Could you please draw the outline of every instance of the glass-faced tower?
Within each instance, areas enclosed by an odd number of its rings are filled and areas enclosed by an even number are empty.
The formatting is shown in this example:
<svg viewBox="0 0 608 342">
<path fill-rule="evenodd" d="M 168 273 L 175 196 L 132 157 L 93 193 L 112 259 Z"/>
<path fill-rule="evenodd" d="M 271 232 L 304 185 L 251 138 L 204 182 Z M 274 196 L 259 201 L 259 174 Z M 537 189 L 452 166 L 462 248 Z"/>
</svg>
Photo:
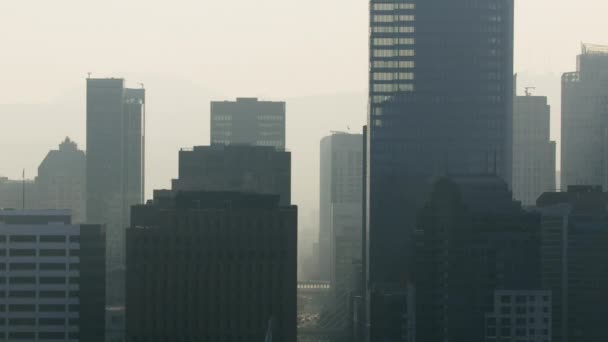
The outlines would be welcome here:
<svg viewBox="0 0 608 342">
<path fill-rule="evenodd" d="M 366 216 L 365 246 L 368 327 L 371 340 L 378 341 L 393 338 L 385 334 L 400 334 L 401 328 L 384 326 L 393 316 L 407 316 L 397 312 L 400 304 L 390 303 L 390 298 L 404 298 L 403 294 L 395 296 L 396 289 L 408 287 L 415 277 L 409 271 L 412 258 L 411 237 L 414 232 L 417 211 L 425 200 L 433 180 L 444 175 L 498 174 L 510 183 L 511 173 L 513 70 L 513 0 L 370 0 L 370 26 L 369 103 L 367 145 Z"/>
</svg>

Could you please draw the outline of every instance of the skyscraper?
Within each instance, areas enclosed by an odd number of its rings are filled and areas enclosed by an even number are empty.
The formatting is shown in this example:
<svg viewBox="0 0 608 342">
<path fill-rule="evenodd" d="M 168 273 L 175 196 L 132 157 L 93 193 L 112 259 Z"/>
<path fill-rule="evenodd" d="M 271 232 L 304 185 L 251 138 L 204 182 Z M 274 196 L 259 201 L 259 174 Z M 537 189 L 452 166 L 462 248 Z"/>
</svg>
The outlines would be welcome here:
<svg viewBox="0 0 608 342">
<path fill-rule="evenodd" d="M 336 319 L 337 324 L 342 327 L 346 337 L 350 336 L 352 329 L 347 328 L 352 319 L 349 313 L 350 304 L 354 289 L 360 286 L 360 267 L 362 260 L 362 208 L 363 164 L 362 160 L 363 138 L 362 134 L 336 133 L 322 138 L 320 146 L 320 197 L 319 220 L 319 267 L 321 279 L 330 281 L 334 301 L 328 304 L 328 309 Z"/>
<path fill-rule="evenodd" d="M 354 230 L 361 231 L 362 210 L 362 157 L 363 139 L 361 134 L 335 133 L 322 139 L 320 146 L 320 196 L 319 219 L 320 277 L 325 280 L 329 280 L 335 276 L 331 274 L 332 262 L 332 242 L 336 228 L 344 224 L 337 218 L 349 216 L 344 210 L 355 216 L 348 219 L 349 222 L 358 221 Z M 361 240 L 361 234 L 357 234 L 357 240 Z M 360 249 L 357 253 L 360 260 Z"/>
<path fill-rule="evenodd" d="M 0 210 L 0 298 L 2 313 L 0 328 L 0 338 L 4 340 L 17 341 L 37 341 L 42 340 L 103 342 L 105 333 L 105 241 L 104 228 L 100 225 L 77 225 L 71 224 L 70 212 L 66 210 Z"/>
<path fill-rule="evenodd" d="M 217 192 L 181 192 L 176 195 L 169 191 L 156 191 L 154 200 L 147 204 L 133 207 L 132 224 L 127 231 L 128 256 L 126 329 L 128 342 L 168 340 L 199 341 L 263 341 L 268 331 L 276 341 L 296 341 L 297 243 L 297 207 L 279 205 L 279 195 L 269 195 Z"/>
<path fill-rule="evenodd" d="M 286 120 L 285 116 L 286 108 L 285 102 L 278 102 L 260 101 L 256 98 L 237 98 L 236 101 L 217 101 L 211 102 L 211 144 L 272 146 L 281 150 L 285 150 L 285 130 Z"/>
<path fill-rule="evenodd" d="M 550 107 L 547 103 L 547 97 L 539 96 L 532 96 L 528 93 L 524 96 L 516 96 L 514 100 L 513 121 L 513 196 L 527 206 L 534 206 L 539 196 L 544 192 L 553 191 L 556 187 L 556 143 L 550 140 Z"/>
<path fill-rule="evenodd" d="M 78 145 L 67 137 L 59 146 L 59 150 L 51 150 L 47 155 L 38 168 L 38 175 L 36 179 L 36 184 L 39 207 L 43 209 L 70 209 L 72 213 L 72 219 L 74 222 L 81 223 L 85 222 L 86 184 L 86 156 L 84 151 L 78 149 Z"/>
<path fill-rule="evenodd" d="M 577 60 L 577 71 L 566 73 L 562 76 L 562 148 L 561 185 L 562 189 L 566 189 L 571 185 L 602 185 L 604 189 L 608 188 L 608 107 L 607 103 L 608 99 L 608 46 L 603 46 L 584 44 Z"/>
<path fill-rule="evenodd" d="M 87 195 L 86 208 L 88 222 L 107 224 L 108 272 L 119 272 L 109 279 L 113 282 L 109 289 L 109 302 L 122 302 L 120 273 L 124 272 L 125 256 L 125 244 L 124 231 L 129 224 L 130 206 L 143 202 L 144 181 L 145 103 L 145 89 L 125 89 L 124 79 L 87 79 L 87 156 L 86 179 Z"/>
<path fill-rule="evenodd" d="M 470 1 L 466 0 L 370 0 L 370 55 L 367 171 L 366 262 L 367 292 L 383 283 L 392 284 L 401 282 L 408 272 L 408 262 L 411 258 L 411 240 L 416 212 L 428 195 L 434 176 L 448 174 L 496 174 L 511 182 L 511 149 L 513 78 L 513 0 Z M 369 329 L 374 330 L 374 317 L 368 316 Z M 372 335 L 374 342 L 382 339 Z"/>
<path fill-rule="evenodd" d="M 590 341 L 599 341 L 608 340 L 608 329 L 603 318 L 608 315 L 608 294 L 605 289 L 608 288 L 608 249 L 608 193 L 602 191 L 600 186 L 570 186 L 566 192 L 545 192 L 538 200 L 537 205 L 542 215 L 542 287 L 553 292 L 553 342 Z"/>
</svg>

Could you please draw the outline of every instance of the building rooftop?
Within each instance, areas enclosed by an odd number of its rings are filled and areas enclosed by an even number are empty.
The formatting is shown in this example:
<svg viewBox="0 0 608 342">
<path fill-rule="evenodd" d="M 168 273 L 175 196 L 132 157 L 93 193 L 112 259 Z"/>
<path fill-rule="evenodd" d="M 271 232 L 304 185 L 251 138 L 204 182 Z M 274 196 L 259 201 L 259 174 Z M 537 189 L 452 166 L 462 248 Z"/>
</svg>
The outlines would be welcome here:
<svg viewBox="0 0 608 342">
<path fill-rule="evenodd" d="M 582 54 L 585 55 L 599 55 L 608 56 L 608 45 L 589 44 L 583 43 L 582 46 Z"/>
</svg>

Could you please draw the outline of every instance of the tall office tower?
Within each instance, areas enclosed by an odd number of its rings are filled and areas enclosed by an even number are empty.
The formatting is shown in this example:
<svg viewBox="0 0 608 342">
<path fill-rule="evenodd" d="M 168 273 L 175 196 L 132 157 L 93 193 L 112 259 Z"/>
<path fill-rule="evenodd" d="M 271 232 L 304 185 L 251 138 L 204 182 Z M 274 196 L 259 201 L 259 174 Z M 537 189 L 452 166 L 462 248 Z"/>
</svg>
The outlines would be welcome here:
<svg viewBox="0 0 608 342">
<path fill-rule="evenodd" d="M 100 225 L 71 225 L 70 211 L 64 210 L 0 210 L 0 306 L 1 310 L 0 339 L 14 341 L 80 341 L 103 342 L 105 335 L 105 241 L 104 228 Z"/>
<path fill-rule="evenodd" d="M 87 190 L 86 215 L 88 222 L 107 224 L 107 270 L 114 275 L 109 280 L 108 297 L 110 304 L 119 304 L 123 301 L 121 273 L 124 277 L 125 251 L 124 231 L 129 224 L 130 206 L 142 203 L 144 189 L 145 89 L 125 89 L 124 79 L 87 79 L 87 132 L 86 185 Z"/>
<path fill-rule="evenodd" d="M 408 273 L 408 262 L 411 258 L 411 238 L 415 221 L 415 214 L 427 197 L 435 176 L 449 174 L 497 174 L 510 183 L 512 150 L 513 0 L 470 1 L 466 0 L 370 0 L 370 55 L 367 175 L 366 274 L 367 291 L 381 291 L 382 284 L 396 284 Z M 369 327 L 374 331 L 374 317 L 369 317 Z M 373 335 L 374 342 L 382 339 Z"/>
<path fill-rule="evenodd" d="M 14 180 L 4 177 L 0 177 L 0 208 L 24 209 L 23 208 L 31 209 L 39 207 L 38 195 L 35 181 L 30 179 Z"/>
<path fill-rule="evenodd" d="M 284 150 L 286 141 L 285 126 L 286 120 L 285 118 L 286 106 L 285 102 L 276 102 L 260 101 L 256 98 L 237 98 L 236 101 L 215 101 L 211 102 L 211 144 L 272 146 L 280 150 Z"/>
<path fill-rule="evenodd" d="M 272 331 L 273 341 L 296 341 L 297 243 L 297 208 L 293 206 L 281 206 L 277 195 L 268 195 L 216 192 L 182 192 L 174 196 L 172 191 L 156 191 L 154 200 L 148 204 L 133 207 L 131 228 L 127 229 L 127 300 L 126 325 L 128 342 L 165 340 L 202 341 L 263 341 L 268 331 Z"/>
<path fill-rule="evenodd" d="M 429 201 L 420 212 L 418 228 L 415 240 L 416 244 L 415 271 L 412 276 L 416 287 L 416 304 L 417 340 L 426 342 L 453 341 L 485 341 L 484 319 L 486 314 L 495 312 L 493 299 L 497 291 L 518 291 L 519 295 L 527 295 L 529 291 L 541 290 L 540 273 L 540 214 L 524 212 L 519 202 L 514 201 L 506 183 L 497 176 L 467 176 L 438 181 Z"/>
<path fill-rule="evenodd" d="M 514 197 L 526 206 L 534 206 L 538 197 L 545 192 L 553 191 L 556 187 L 556 143 L 550 140 L 550 107 L 547 102 L 547 97 L 539 96 L 532 96 L 527 91 L 526 96 L 518 96 L 514 97 L 513 124 L 513 189 Z"/>
<path fill-rule="evenodd" d="M 608 340 L 608 329 L 603 318 L 608 315 L 608 270 L 606 266 L 608 262 L 608 193 L 602 191 L 601 187 L 591 186 L 570 186 L 567 192 L 544 193 L 538 200 L 537 205 L 542 214 L 542 280 L 544 288 L 553 292 L 553 342 L 582 341 L 601 341 Z"/>
<path fill-rule="evenodd" d="M 319 215 L 320 275 L 322 279 L 335 281 L 332 269 L 335 265 L 332 264 L 333 258 L 332 248 L 334 233 L 343 234 L 348 232 L 338 232 L 343 224 L 338 217 L 341 217 L 349 221 L 357 221 L 354 226 L 350 224 L 351 235 L 361 230 L 362 188 L 362 153 L 363 143 L 361 134 L 335 133 L 322 139 L 320 146 L 320 200 Z M 361 233 L 356 238 L 360 244 Z M 360 248 L 356 255 L 360 258 Z M 335 205 L 341 208 L 334 208 Z"/>
<path fill-rule="evenodd" d="M 72 213 L 72 220 L 79 223 L 85 222 L 86 182 L 86 156 L 84 151 L 78 149 L 78 145 L 67 137 L 59 146 L 59 150 L 51 150 L 47 155 L 38 168 L 38 175 L 36 179 L 36 184 L 39 207 L 43 209 L 70 209 Z"/>
<path fill-rule="evenodd" d="M 576 72 L 565 73 L 562 77 L 562 158 L 561 174 L 562 178 L 561 188 L 566 189 L 572 185 L 602 185 L 604 189 L 608 188 L 608 107 L 606 103 L 608 99 L 608 46 L 582 45 L 582 53 L 578 56 Z"/>
<path fill-rule="evenodd" d="M 291 205 L 291 152 L 279 151 L 272 147 L 258 146 L 235 146 L 213 145 L 211 146 L 197 146 L 192 149 L 182 149 L 179 153 L 179 177 L 172 181 L 172 191 L 230 191 L 280 195 L 280 205 Z"/>
<path fill-rule="evenodd" d="M 361 262 L 362 240 L 362 178 L 363 164 L 362 160 L 363 138 L 362 134 L 335 133 L 323 138 L 320 145 L 320 182 L 319 245 L 320 249 L 319 262 L 320 275 L 321 279 L 329 280 L 334 293 L 336 302 L 331 304 L 332 308 L 337 311 L 336 315 L 343 317 L 345 324 L 349 322 L 348 307 L 356 280 L 355 272 L 356 264 Z"/>
</svg>

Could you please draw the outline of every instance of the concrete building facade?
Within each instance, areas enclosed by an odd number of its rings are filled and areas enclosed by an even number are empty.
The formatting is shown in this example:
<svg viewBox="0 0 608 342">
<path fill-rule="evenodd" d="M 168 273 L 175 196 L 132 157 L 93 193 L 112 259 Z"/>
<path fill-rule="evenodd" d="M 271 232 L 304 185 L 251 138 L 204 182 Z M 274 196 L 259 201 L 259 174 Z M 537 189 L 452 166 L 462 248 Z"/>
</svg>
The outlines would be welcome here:
<svg viewBox="0 0 608 342">
<path fill-rule="evenodd" d="M 561 178 L 561 188 L 565 190 L 572 185 L 600 185 L 608 189 L 608 46 L 600 46 L 588 44 L 584 44 L 577 60 L 577 71 L 566 73 L 562 76 L 562 95 Z"/>
<path fill-rule="evenodd" d="M 538 342 L 547 342 L 552 341 L 552 300 L 551 291 L 506 291 L 495 291 L 493 311 L 485 315 L 485 342 L 515 341 Z"/>
<path fill-rule="evenodd" d="M 219 144 L 224 145 L 243 145 L 272 146 L 280 150 L 285 150 L 286 136 L 285 132 L 286 122 L 286 106 L 285 102 L 280 102 L 260 101 L 256 98 L 237 98 L 236 101 L 215 101 L 211 102 L 211 145 Z"/>
<path fill-rule="evenodd" d="M 65 210 L 0 210 L 0 338 L 12 341 L 79 341 L 104 342 L 105 331 L 105 238 L 103 226 L 98 225 L 71 225 L 70 212 Z"/>
<path fill-rule="evenodd" d="M 537 198 L 545 192 L 554 191 L 556 187 L 556 143 L 550 139 L 550 107 L 547 102 L 547 97 L 526 95 L 514 97 L 513 134 L 513 196 L 525 206 L 535 206 Z"/>
<path fill-rule="evenodd" d="M 191 149 L 182 149 L 179 153 L 179 173 L 178 178 L 172 181 L 172 191 L 222 191 L 245 192 L 263 194 L 275 194 L 280 196 L 281 205 L 291 205 L 291 152 L 279 151 L 272 147 L 260 146 L 233 146 L 213 145 L 211 146 L 197 146 Z"/>
</svg>

